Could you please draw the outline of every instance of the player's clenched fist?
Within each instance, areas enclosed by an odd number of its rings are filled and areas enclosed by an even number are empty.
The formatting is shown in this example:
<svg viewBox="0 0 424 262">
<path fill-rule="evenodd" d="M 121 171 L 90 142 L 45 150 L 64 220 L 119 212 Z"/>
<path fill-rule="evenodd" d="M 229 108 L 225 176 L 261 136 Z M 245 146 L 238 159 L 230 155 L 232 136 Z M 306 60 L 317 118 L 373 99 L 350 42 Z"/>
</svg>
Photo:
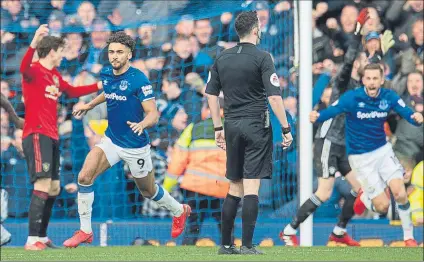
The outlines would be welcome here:
<svg viewBox="0 0 424 262">
<path fill-rule="evenodd" d="M 141 135 L 143 133 L 144 127 L 142 123 L 140 122 L 141 123 L 136 123 L 128 121 L 127 122 L 127 123 L 133 131 L 135 133 L 138 135 Z"/>
<path fill-rule="evenodd" d="M 311 123 L 315 123 L 317 120 L 320 114 L 316 111 L 312 111 L 309 116 L 310 120 Z"/>
<path fill-rule="evenodd" d="M 421 124 L 423 123 L 423 115 L 421 113 L 417 112 L 415 112 L 411 117 L 416 123 Z"/>
</svg>

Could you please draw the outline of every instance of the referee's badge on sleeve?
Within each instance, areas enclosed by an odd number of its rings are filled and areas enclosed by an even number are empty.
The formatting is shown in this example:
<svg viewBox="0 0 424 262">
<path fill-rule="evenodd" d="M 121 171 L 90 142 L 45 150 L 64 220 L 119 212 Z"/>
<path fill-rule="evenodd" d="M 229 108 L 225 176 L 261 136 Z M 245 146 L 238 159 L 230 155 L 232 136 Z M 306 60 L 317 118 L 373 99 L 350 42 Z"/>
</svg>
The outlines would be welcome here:
<svg viewBox="0 0 424 262">
<path fill-rule="evenodd" d="M 272 85 L 274 85 L 276 87 L 280 87 L 279 80 L 279 79 L 276 73 L 273 73 L 270 77 L 270 81 Z"/>
</svg>

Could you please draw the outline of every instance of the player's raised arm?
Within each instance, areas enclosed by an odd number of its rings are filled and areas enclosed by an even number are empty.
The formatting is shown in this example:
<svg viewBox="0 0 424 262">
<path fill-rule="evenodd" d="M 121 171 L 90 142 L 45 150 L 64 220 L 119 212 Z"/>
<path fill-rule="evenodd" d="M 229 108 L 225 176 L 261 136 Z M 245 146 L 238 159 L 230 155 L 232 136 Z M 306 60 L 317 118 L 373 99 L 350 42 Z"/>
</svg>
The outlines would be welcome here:
<svg viewBox="0 0 424 262">
<path fill-rule="evenodd" d="M 20 67 L 20 72 L 28 79 L 29 79 L 33 76 L 31 70 L 31 65 L 34 53 L 35 53 L 37 45 L 41 40 L 42 38 L 48 34 L 49 30 L 48 26 L 46 24 L 42 24 L 36 31 L 33 39 L 30 45 L 30 46 L 24 56 Z"/>
<path fill-rule="evenodd" d="M 1 107 L 5 109 L 9 116 L 9 119 L 14 123 L 17 128 L 22 129 L 24 125 L 24 119 L 19 117 L 13 107 L 9 100 L 2 94 L 1 95 Z"/>
<path fill-rule="evenodd" d="M 106 101 L 106 99 L 104 93 L 105 92 L 103 92 L 90 102 L 86 104 L 80 104 L 75 106 L 72 114 L 77 117 L 83 115 L 94 108 L 98 105 Z"/>
<path fill-rule="evenodd" d="M 392 100 L 393 110 L 395 111 L 411 124 L 416 126 L 420 126 L 423 122 L 423 116 L 420 112 L 416 112 L 414 113 L 405 103 L 394 91 L 391 91 L 392 95 Z"/>
</svg>

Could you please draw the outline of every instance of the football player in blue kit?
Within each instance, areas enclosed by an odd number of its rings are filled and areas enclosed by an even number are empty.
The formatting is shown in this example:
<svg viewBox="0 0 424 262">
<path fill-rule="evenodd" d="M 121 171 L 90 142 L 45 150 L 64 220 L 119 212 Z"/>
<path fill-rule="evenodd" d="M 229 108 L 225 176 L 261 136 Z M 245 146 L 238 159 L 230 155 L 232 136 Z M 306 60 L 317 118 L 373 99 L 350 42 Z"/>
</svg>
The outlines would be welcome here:
<svg viewBox="0 0 424 262">
<path fill-rule="evenodd" d="M 91 243 L 93 239 L 91 221 L 92 207 L 94 199 L 93 184 L 96 177 L 121 160 L 126 162 L 142 195 L 154 201 L 160 206 L 169 210 L 173 216 L 173 221 L 171 234 L 174 238 L 180 235 L 184 230 L 186 218 L 190 215 L 190 206 L 178 203 L 169 193 L 160 186 L 155 184 L 155 180 L 150 152 L 150 141 L 146 129 L 157 124 L 159 116 L 152 87 L 144 73 L 129 65 L 135 45 L 135 40 L 121 31 L 112 35 L 108 41 L 108 56 L 110 65 L 103 68 L 100 75 L 104 92 L 89 103 L 74 108 L 73 114 L 77 116 L 84 114 L 103 102 L 107 102 L 108 122 L 108 127 L 102 140 L 90 151 L 78 176 L 78 209 L 81 227 L 72 237 L 64 242 L 64 247 L 76 247 L 82 243 Z"/>
<path fill-rule="evenodd" d="M 401 221 L 406 246 L 417 246 L 413 233 L 413 225 L 411 219 L 411 211 L 403 179 L 404 170 L 395 155 L 391 146 L 387 141 L 384 129 L 384 124 L 390 111 L 394 110 L 410 123 L 417 126 L 421 125 L 423 121 L 423 115 L 418 112 L 413 112 L 393 90 L 381 88 L 384 81 L 382 67 L 378 64 L 370 64 L 365 67 L 362 81 L 364 86 L 347 92 L 330 107 L 319 112 L 315 111 L 311 112 L 310 119 L 312 123 L 325 121 L 341 113 L 346 113 L 346 145 L 349 163 L 355 172 L 364 192 L 371 200 L 376 212 L 386 214 L 389 207 L 389 200 L 384 191 L 387 185 L 391 190 L 395 198 Z"/>
</svg>

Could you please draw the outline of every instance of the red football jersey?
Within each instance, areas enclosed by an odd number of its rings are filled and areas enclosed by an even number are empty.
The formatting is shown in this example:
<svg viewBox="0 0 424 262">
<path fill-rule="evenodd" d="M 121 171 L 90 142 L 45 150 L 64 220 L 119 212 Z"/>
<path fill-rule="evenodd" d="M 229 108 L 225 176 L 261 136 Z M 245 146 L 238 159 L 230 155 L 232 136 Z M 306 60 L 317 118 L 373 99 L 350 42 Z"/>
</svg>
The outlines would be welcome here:
<svg viewBox="0 0 424 262">
<path fill-rule="evenodd" d="M 98 91 L 97 83 L 86 86 L 74 87 L 63 80 L 59 72 L 54 68 L 50 70 L 44 67 L 38 62 L 31 63 L 35 52 L 30 46 L 23 59 L 20 69 L 22 76 L 22 81 L 23 95 L 25 107 L 25 122 L 23 130 L 23 138 L 33 133 L 39 133 L 56 140 L 59 138 L 58 133 L 57 121 L 58 116 L 57 103 L 59 92 L 65 92 L 71 97 L 77 97 Z"/>
</svg>

